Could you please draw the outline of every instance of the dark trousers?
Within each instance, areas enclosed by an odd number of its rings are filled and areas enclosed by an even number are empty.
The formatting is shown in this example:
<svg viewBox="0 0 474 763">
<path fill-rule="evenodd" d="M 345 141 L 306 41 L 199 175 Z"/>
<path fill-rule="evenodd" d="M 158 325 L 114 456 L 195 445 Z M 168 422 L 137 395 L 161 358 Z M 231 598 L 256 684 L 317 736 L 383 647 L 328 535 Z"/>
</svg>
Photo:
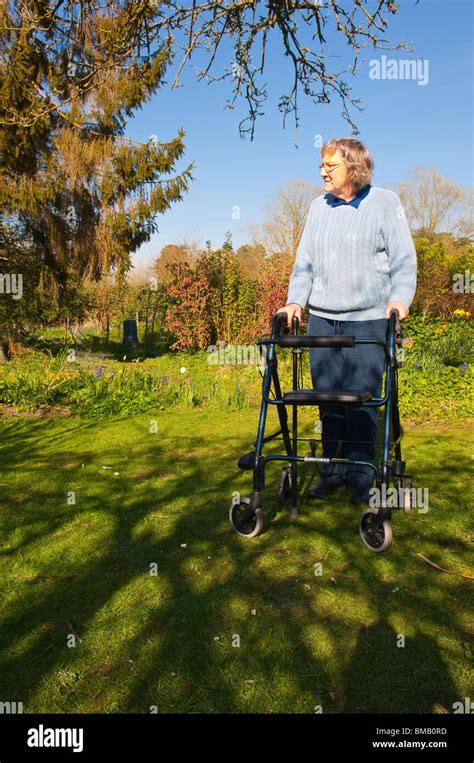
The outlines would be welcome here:
<svg viewBox="0 0 474 763">
<path fill-rule="evenodd" d="M 384 350 L 380 345 L 356 345 L 352 348 L 310 348 L 310 366 L 313 388 L 319 391 L 337 389 L 347 391 L 368 391 L 375 397 L 381 397 L 384 366 Z M 375 465 L 375 444 L 377 429 L 378 408 L 374 406 L 367 407 L 351 405 L 324 404 L 319 406 L 322 429 L 323 457 L 336 457 L 367 461 Z M 378 339 L 385 343 L 388 319 L 361 321 L 341 321 L 323 318 L 309 313 L 307 335 L 352 335 L 356 337 Z M 341 464 L 323 464 L 322 477 L 338 474 L 344 477 L 349 484 L 355 486 L 368 498 L 374 472 L 369 467 L 353 466 Z M 345 444 L 337 444 L 343 439 Z"/>
</svg>

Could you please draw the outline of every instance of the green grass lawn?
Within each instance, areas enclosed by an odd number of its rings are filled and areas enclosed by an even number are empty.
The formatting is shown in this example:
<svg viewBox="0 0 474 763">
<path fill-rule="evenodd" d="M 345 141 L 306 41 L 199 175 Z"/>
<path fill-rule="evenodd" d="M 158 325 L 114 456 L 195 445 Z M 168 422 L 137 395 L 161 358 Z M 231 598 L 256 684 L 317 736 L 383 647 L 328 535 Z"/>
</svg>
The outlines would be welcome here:
<svg viewBox="0 0 474 763">
<path fill-rule="evenodd" d="M 230 412 L 202 410 L 160 411 L 156 414 L 158 432 L 150 433 L 151 414 L 108 420 L 9 418 L 1 423 L 0 482 L 1 579 L 0 638 L 0 701 L 23 702 L 25 712 L 148 712 L 155 705 L 158 712 L 325 712 L 452 712 L 453 703 L 472 695 L 472 582 L 458 573 L 472 575 L 472 483 L 467 482 L 472 460 L 472 422 L 417 425 L 405 433 L 404 456 L 417 486 L 430 488 L 429 513 L 393 512 L 394 543 L 384 555 L 368 552 L 358 536 L 359 511 L 343 496 L 316 503 L 302 498 L 300 519 L 294 523 L 275 499 L 279 468 L 273 461 L 266 470 L 265 533 L 252 540 L 241 539 L 230 527 L 228 513 L 234 489 L 250 494 L 252 474 L 237 470 L 237 457 L 252 449 L 257 427 L 257 408 L 250 409 Z M 302 491 L 315 477 L 310 465 L 300 469 Z M 417 553 L 458 574 L 446 574 L 426 564 Z M 301 436 L 308 436 L 309 416 L 302 418 Z M 281 443 L 272 443 L 266 452 L 283 452 Z M 276 430 L 274 412 L 266 433 Z M 322 575 L 314 575 L 317 562 L 322 563 Z"/>
</svg>

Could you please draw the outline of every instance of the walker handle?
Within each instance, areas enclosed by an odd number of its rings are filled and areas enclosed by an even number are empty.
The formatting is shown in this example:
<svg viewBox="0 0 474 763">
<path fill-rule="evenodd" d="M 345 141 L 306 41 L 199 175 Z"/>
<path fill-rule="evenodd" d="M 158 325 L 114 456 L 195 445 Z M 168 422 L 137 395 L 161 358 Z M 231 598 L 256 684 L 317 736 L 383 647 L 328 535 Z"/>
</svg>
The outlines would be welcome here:
<svg viewBox="0 0 474 763">
<path fill-rule="evenodd" d="M 276 338 L 285 334 L 289 334 L 288 321 L 288 316 L 287 312 L 279 312 L 274 315 L 272 323 L 272 327 L 271 334 L 272 338 Z"/>
<path fill-rule="evenodd" d="M 395 344 L 401 344 L 402 340 L 402 328 L 400 322 L 398 309 L 392 308 L 390 312 L 390 327 L 392 331 L 393 329 L 394 334 Z"/>
</svg>

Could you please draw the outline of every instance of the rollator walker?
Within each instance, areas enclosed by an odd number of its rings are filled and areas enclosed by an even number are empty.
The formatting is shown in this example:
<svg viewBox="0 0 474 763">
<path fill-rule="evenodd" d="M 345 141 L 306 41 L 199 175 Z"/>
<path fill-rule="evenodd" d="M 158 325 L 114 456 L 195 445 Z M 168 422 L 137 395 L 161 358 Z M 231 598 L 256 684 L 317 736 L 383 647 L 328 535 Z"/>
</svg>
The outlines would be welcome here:
<svg viewBox="0 0 474 763">
<path fill-rule="evenodd" d="M 392 310 L 388 321 L 386 342 L 371 338 L 358 338 L 348 335 L 298 335 L 299 319 L 293 315 L 291 333 L 287 324 L 287 312 L 275 313 L 270 338 L 259 338 L 257 345 L 267 348 L 262 388 L 262 398 L 255 450 L 240 457 L 238 461 L 239 468 L 253 471 L 253 491 L 250 497 L 235 495 L 230 508 L 229 516 L 232 527 L 239 535 L 249 538 L 257 536 L 263 529 L 263 500 L 266 464 L 272 461 L 286 462 L 279 480 L 277 498 L 282 505 L 290 504 L 290 517 L 295 519 L 299 516 L 298 499 L 298 463 L 336 463 L 366 466 L 372 470 L 380 498 L 377 507 L 364 509 L 360 519 L 359 530 L 363 543 L 373 552 L 383 552 L 392 544 L 391 503 L 386 496 L 391 482 L 397 490 L 397 496 L 401 494 L 404 512 L 408 514 L 412 511 L 412 480 L 405 472 L 405 463 L 402 459 L 397 369 L 404 364 L 397 358 L 397 348 L 402 342 L 402 333 L 397 310 Z M 378 467 L 369 462 L 316 456 L 316 447 L 323 439 L 298 437 L 298 405 L 318 405 L 329 404 L 384 407 L 382 454 Z M 302 362 L 302 348 L 353 348 L 357 344 L 380 344 L 385 350 L 385 384 L 383 397 L 375 398 L 369 392 L 334 390 L 320 392 L 316 389 L 298 389 L 298 378 L 303 379 Z M 276 347 L 292 348 L 292 373 L 293 389 L 282 394 L 279 377 Z M 273 434 L 264 437 L 267 414 L 269 404 L 277 407 L 280 429 Z M 275 439 L 283 439 L 286 455 L 263 455 L 263 444 Z M 299 441 L 309 442 L 311 456 L 298 455 Z M 292 429 L 290 434 L 287 406 L 292 408 Z"/>
</svg>

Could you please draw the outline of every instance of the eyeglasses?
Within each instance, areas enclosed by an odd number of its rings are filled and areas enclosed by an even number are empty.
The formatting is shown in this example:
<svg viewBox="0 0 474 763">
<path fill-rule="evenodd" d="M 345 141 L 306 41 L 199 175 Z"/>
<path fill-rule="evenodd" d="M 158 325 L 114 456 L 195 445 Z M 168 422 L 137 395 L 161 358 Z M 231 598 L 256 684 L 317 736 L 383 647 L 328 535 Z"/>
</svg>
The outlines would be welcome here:
<svg viewBox="0 0 474 763">
<path fill-rule="evenodd" d="M 324 168 L 328 174 L 331 174 L 333 170 L 341 166 L 344 166 L 344 163 L 341 163 L 334 165 L 329 166 L 322 163 L 319 166 L 320 171 L 324 166 Z"/>
</svg>

